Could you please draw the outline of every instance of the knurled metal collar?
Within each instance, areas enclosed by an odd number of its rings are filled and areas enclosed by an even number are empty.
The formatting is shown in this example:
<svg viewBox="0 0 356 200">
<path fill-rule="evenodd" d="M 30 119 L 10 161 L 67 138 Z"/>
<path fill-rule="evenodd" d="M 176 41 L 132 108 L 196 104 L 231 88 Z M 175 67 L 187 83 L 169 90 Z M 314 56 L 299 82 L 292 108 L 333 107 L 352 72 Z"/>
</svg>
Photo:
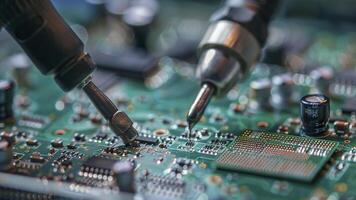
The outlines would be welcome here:
<svg viewBox="0 0 356 200">
<path fill-rule="evenodd" d="M 261 48 L 258 42 L 254 36 L 246 29 L 237 23 L 230 21 L 226 20 L 222 20 L 211 24 L 203 38 L 199 46 L 199 54 L 208 49 L 212 48 L 219 49 L 233 57 L 241 62 L 245 65 L 244 68 L 252 66 L 256 62 L 259 57 Z"/>
</svg>

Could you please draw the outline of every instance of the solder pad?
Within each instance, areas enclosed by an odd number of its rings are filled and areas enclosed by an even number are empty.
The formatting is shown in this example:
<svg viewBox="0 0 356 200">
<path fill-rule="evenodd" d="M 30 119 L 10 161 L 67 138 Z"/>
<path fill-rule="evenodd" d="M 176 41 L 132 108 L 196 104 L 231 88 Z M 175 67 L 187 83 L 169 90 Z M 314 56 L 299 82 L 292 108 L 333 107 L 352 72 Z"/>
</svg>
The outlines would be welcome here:
<svg viewBox="0 0 356 200">
<path fill-rule="evenodd" d="M 285 135 L 245 130 L 242 135 L 236 138 L 232 143 L 221 155 L 217 161 L 218 168 L 223 169 L 276 177 L 297 180 L 305 182 L 309 182 L 313 180 L 338 147 L 338 142 L 318 139 L 301 137 L 289 135 Z"/>
</svg>

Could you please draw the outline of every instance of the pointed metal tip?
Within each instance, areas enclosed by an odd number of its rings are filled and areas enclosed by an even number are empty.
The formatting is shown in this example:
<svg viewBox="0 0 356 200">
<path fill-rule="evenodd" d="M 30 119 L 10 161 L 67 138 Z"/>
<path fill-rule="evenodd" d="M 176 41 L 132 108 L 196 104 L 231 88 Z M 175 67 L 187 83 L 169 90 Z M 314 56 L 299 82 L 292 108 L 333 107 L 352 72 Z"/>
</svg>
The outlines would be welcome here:
<svg viewBox="0 0 356 200">
<path fill-rule="evenodd" d="M 188 112 L 187 117 L 188 127 L 190 131 L 191 131 L 194 126 L 199 122 L 204 113 L 204 112 L 210 101 L 215 92 L 215 88 L 212 84 L 208 83 L 204 83 L 206 84 L 203 84 L 195 100 L 191 106 Z"/>
</svg>

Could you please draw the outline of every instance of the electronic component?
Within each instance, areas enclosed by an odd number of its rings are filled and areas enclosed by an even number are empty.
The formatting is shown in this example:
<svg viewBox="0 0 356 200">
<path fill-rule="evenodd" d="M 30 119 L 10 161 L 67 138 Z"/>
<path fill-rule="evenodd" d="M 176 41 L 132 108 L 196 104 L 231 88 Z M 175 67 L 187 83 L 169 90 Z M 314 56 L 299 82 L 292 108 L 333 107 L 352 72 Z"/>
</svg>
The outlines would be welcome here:
<svg viewBox="0 0 356 200">
<path fill-rule="evenodd" d="M 0 143 L 8 142 L 5 166 L 0 147 L 0 199 L 133 199 L 138 198 L 179 200 L 216 199 L 349 199 L 355 196 L 354 183 L 356 160 L 356 112 L 355 107 L 356 67 L 356 27 L 344 20 L 348 17 L 356 17 L 354 10 L 356 2 L 294 0 L 283 3 L 283 10 L 268 27 L 264 21 L 264 9 L 255 5 L 261 4 L 273 6 L 273 0 L 228 0 L 209 23 L 206 19 L 218 5 L 217 1 L 185 1 L 173 0 L 157 1 L 161 9 L 157 13 L 158 20 L 141 39 L 125 23 L 123 16 L 132 3 L 146 4 L 147 0 L 118 1 L 114 0 L 96 1 L 0 0 L 0 22 L 3 26 L 0 36 L 0 80 L 16 80 L 13 113 L 15 123 L 5 123 L 0 120 Z M 17 36 L 25 35 L 28 30 L 34 29 L 33 38 L 46 31 L 55 31 L 52 35 L 67 39 L 67 31 L 51 25 L 53 19 L 47 20 L 44 10 L 56 17 L 51 9 L 39 9 L 33 17 L 27 9 L 51 1 L 71 24 L 70 26 L 88 46 L 84 49 L 90 53 L 99 51 L 113 59 L 95 63 L 117 63 L 118 71 L 104 69 L 102 65 L 92 75 L 91 81 L 96 85 L 87 85 L 94 94 L 99 87 L 112 101 L 99 94 L 98 106 L 109 105 L 100 113 L 82 90 L 89 77 L 70 93 L 63 93 L 49 77 L 42 76 L 31 62 L 23 63 L 25 55 L 7 31 L 9 25 Z M 37 40 L 28 39 L 41 56 L 46 58 L 43 69 L 53 69 L 47 61 L 59 64 L 51 74 L 66 77 L 79 74 L 68 72 L 83 66 L 72 46 L 73 40 L 50 44 L 47 37 L 43 37 L 43 44 Z M 315 137 L 303 132 L 303 126 L 311 121 L 302 122 L 299 100 L 307 94 L 323 94 L 330 99 L 330 117 L 328 130 Z M 192 131 L 187 131 L 186 108 L 194 99 L 193 93 L 207 83 L 213 85 L 206 94 L 213 93 L 213 100 Z M 197 83 L 202 77 L 196 74 L 197 65 L 205 66 L 223 80 L 229 80 L 225 75 L 235 78 L 236 72 L 223 70 L 243 70 L 238 78 L 239 84 L 228 85 L 232 88 L 219 99 L 222 86 L 208 81 Z M 126 112 L 132 118 L 115 118 L 116 130 L 124 132 L 129 127 L 136 128 L 138 135 L 133 141 L 141 146 L 125 145 L 120 134 L 111 130 L 109 121 L 117 110 Z M 246 55 L 254 56 L 254 46 L 249 46 L 251 39 L 265 35 L 268 31 L 267 54 L 262 51 L 249 69 Z M 187 41 L 193 42 L 182 58 L 167 56 L 167 49 L 181 50 Z M 59 55 L 43 52 L 44 46 L 62 47 L 68 45 Z M 22 24 L 16 26 L 1 17 L 14 12 Z M 194 53 L 197 43 L 209 25 L 211 33 L 204 33 L 209 40 L 202 40 L 198 54 Z M 34 26 L 31 19 L 43 19 L 46 23 L 41 30 Z M 119 163 L 127 163 L 127 171 L 115 172 L 115 165 Z M 27 12 L 3 5 L 18 2 Z M 332 12 L 328 9 L 348 7 L 351 12 Z M 157 56 L 152 65 L 145 58 Z M 348 15 L 341 17 L 328 16 L 335 13 Z M 70 56 L 61 62 L 57 62 L 64 54 Z M 139 57 L 139 45 L 146 52 Z M 281 80 L 277 85 L 272 81 L 277 77 Z M 207 101 L 203 100 L 196 107 L 204 106 Z M 259 40 L 259 49 L 266 49 Z M 26 69 L 15 69 L 29 64 Z M 325 21 L 324 17 L 331 19 L 330 23 Z M 308 14 L 300 19 L 299 14 Z M 199 99 L 210 99 L 208 95 Z M 122 65 L 127 67 L 120 72 Z M 211 64 L 202 63 L 208 60 Z"/>
<path fill-rule="evenodd" d="M 63 141 L 60 139 L 54 139 L 53 141 L 52 139 L 51 145 L 52 147 L 57 148 L 62 148 L 63 146 Z"/>
<path fill-rule="evenodd" d="M 19 119 L 17 120 L 19 125 L 24 126 L 30 128 L 36 129 L 40 129 L 44 128 L 47 124 L 48 123 L 48 119 L 41 116 L 31 115 L 23 115 L 17 118 Z"/>
<path fill-rule="evenodd" d="M 356 97 L 350 97 L 348 98 L 347 98 L 341 108 L 343 113 L 347 114 L 356 113 Z"/>
<path fill-rule="evenodd" d="M 112 169 L 113 170 L 116 182 L 116 184 L 122 192 L 135 193 L 135 188 L 134 181 L 135 183 L 134 172 L 134 167 L 132 163 L 128 161 L 119 161 L 115 163 Z"/>
<path fill-rule="evenodd" d="M 334 130 L 337 135 L 341 136 L 345 136 L 349 134 L 350 134 L 350 123 L 346 121 L 342 121 L 338 120 L 334 122 Z"/>
<path fill-rule="evenodd" d="M 149 144 L 153 145 L 157 145 L 159 141 L 157 138 L 150 136 L 152 137 L 144 136 L 139 136 L 136 138 L 136 142 L 137 141 L 141 143 Z"/>
<path fill-rule="evenodd" d="M 77 149 L 76 143 L 72 142 L 68 144 L 67 147 L 67 148 L 72 150 Z"/>
<path fill-rule="evenodd" d="M 329 88 L 333 78 L 333 72 L 331 68 L 326 67 L 322 67 L 314 70 L 310 73 L 310 76 L 314 79 L 316 88 L 317 88 L 319 92 L 324 94 L 328 94 L 330 93 Z"/>
<path fill-rule="evenodd" d="M 338 143 L 333 141 L 321 140 L 317 139 L 286 135 L 280 135 L 269 133 L 246 130 L 237 138 L 234 141 L 217 160 L 218 168 L 256 174 L 297 180 L 307 182 L 312 181 L 338 147 Z"/>
<path fill-rule="evenodd" d="M 30 66 L 31 68 L 30 63 L 26 55 L 27 54 L 21 53 L 14 55 L 9 58 L 8 63 L 13 69 L 13 75 L 15 79 L 17 84 L 21 87 L 23 87 L 27 88 L 31 86 L 31 82 L 29 78 Z"/>
<path fill-rule="evenodd" d="M 292 98 L 294 82 L 293 81 L 291 74 L 287 73 L 285 74 L 277 75 L 272 78 L 273 87 L 272 88 L 272 96 L 271 100 L 273 107 L 277 110 L 283 110 L 288 109 L 288 108 L 292 102 Z"/>
<path fill-rule="evenodd" d="M 33 152 L 31 156 L 30 157 L 30 161 L 34 163 L 44 163 L 46 161 L 44 157 L 42 156 L 41 156 L 40 152 Z"/>
<path fill-rule="evenodd" d="M 2 140 L 3 140 L 7 141 L 9 145 L 14 145 L 16 142 L 16 137 L 14 133 L 12 132 L 3 131 L 2 133 L 1 131 L 0 138 Z"/>
<path fill-rule="evenodd" d="M 323 134 L 328 130 L 328 126 L 330 111 L 330 105 L 329 98 L 324 95 L 318 94 L 311 94 L 305 96 L 301 98 L 300 103 L 300 112 L 302 124 L 302 133 L 311 136 L 319 136 Z"/>
<path fill-rule="evenodd" d="M 270 99 L 271 95 L 271 91 L 272 85 L 270 80 L 266 78 L 265 79 L 261 79 L 252 81 L 250 84 L 250 89 L 251 87 L 250 94 L 251 102 L 249 103 L 249 107 L 253 110 L 267 110 L 271 108 Z"/>
<path fill-rule="evenodd" d="M 15 90 L 15 84 L 13 81 L 9 80 L 0 80 L 0 122 L 13 122 L 14 118 L 13 105 Z"/>
<path fill-rule="evenodd" d="M 76 133 L 75 132 L 73 140 L 78 142 L 82 142 L 86 141 L 86 138 L 84 134 Z"/>
<path fill-rule="evenodd" d="M 34 139 L 29 139 L 26 141 L 26 145 L 30 147 L 33 147 L 38 146 L 38 141 Z"/>
<path fill-rule="evenodd" d="M 146 172 L 140 177 L 140 181 L 145 187 L 145 191 L 152 194 L 157 194 L 164 197 L 168 197 L 168 198 L 174 195 L 175 197 L 182 198 L 184 195 L 184 193 L 187 189 L 187 184 L 183 179 L 167 175 L 151 174 L 153 173 Z"/>
<path fill-rule="evenodd" d="M 2 171 L 8 169 L 11 165 L 12 158 L 13 154 L 12 155 L 12 150 L 8 142 L 6 141 L 0 141 L 0 171 Z"/>
<path fill-rule="evenodd" d="M 82 169 L 84 169 L 86 171 L 94 171 L 94 169 L 100 169 L 108 171 L 111 171 L 113 166 L 116 162 L 116 160 L 109 159 L 109 158 L 100 157 L 96 156 L 98 157 L 92 157 L 85 161 L 85 163 L 83 163 Z"/>
</svg>

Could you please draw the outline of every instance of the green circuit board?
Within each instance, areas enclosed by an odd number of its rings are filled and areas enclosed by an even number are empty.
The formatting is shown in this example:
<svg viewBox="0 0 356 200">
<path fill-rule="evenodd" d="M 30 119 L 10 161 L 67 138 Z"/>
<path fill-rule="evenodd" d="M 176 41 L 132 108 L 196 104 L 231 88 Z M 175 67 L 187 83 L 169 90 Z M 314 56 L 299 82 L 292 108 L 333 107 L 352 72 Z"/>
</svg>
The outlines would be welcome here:
<svg viewBox="0 0 356 200">
<path fill-rule="evenodd" d="M 247 130 L 242 133 L 221 155 L 217 160 L 218 168 L 232 170 L 254 173 L 262 175 L 273 176 L 281 178 L 291 179 L 308 182 L 312 181 L 325 164 L 330 158 L 337 148 L 338 144 L 337 142 L 321 140 L 285 135 L 272 134 L 261 132 L 255 132 Z"/>
<path fill-rule="evenodd" d="M 94 75 L 94 80 L 117 105 L 122 110 L 126 111 L 133 120 L 140 135 L 140 147 L 125 147 L 120 138 L 112 133 L 104 120 L 91 104 L 82 91 L 78 90 L 65 94 L 55 84 L 51 78 L 45 77 L 34 69 L 29 75 L 30 87 L 17 87 L 15 106 L 16 118 L 15 125 L 2 125 L 1 130 L 2 137 L 12 137 L 16 140 L 13 150 L 13 163 L 8 172 L 12 174 L 71 184 L 77 193 L 86 193 L 80 187 L 106 188 L 115 193 L 117 189 L 114 183 L 111 168 L 116 161 L 127 160 L 135 164 L 135 182 L 138 193 L 154 199 L 310 199 L 354 199 L 356 195 L 356 164 L 355 115 L 342 112 L 341 108 L 348 99 L 355 95 L 355 86 L 350 86 L 352 91 L 342 90 L 342 82 L 335 82 L 334 91 L 331 95 L 331 116 L 329 134 L 320 138 L 314 138 L 300 134 L 301 124 L 299 118 L 299 98 L 315 90 L 314 85 L 309 83 L 310 75 L 300 72 L 294 76 L 295 97 L 287 108 L 280 110 L 255 110 L 251 108 L 250 83 L 256 79 L 271 78 L 271 74 L 285 72 L 283 68 L 258 64 L 245 81 L 237 85 L 223 99 L 214 99 L 209 106 L 202 120 L 194 129 L 192 135 L 192 144 L 187 145 L 186 112 L 199 88 L 194 76 L 194 67 L 190 64 L 170 58 L 163 58 L 160 62 L 159 80 L 154 76 L 147 80 L 141 81 L 118 77 L 108 72 L 97 71 Z M 330 68 L 337 71 L 347 70 L 339 63 L 338 58 L 346 48 L 339 48 L 326 45 L 330 43 L 344 45 L 351 41 L 356 41 L 355 35 L 338 37 L 334 35 L 304 27 L 306 34 L 314 33 L 309 46 L 299 55 L 308 63 L 329 64 Z M 344 120 L 350 123 L 350 134 L 340 136 L 335 132 L 333 124 L 334 120 Z M 0 190 L 12 195 L 20 194 L 3 188 Z M 12 73 L 1 73 L 2 78 L 9 78 Z M 314 151 L 309 149 L 299 150 L 306 145 Z M 39 194 L 38 199 L 46 197 Z M 279 164 L 288 166 L 275 167 Z"/>
</svg>

